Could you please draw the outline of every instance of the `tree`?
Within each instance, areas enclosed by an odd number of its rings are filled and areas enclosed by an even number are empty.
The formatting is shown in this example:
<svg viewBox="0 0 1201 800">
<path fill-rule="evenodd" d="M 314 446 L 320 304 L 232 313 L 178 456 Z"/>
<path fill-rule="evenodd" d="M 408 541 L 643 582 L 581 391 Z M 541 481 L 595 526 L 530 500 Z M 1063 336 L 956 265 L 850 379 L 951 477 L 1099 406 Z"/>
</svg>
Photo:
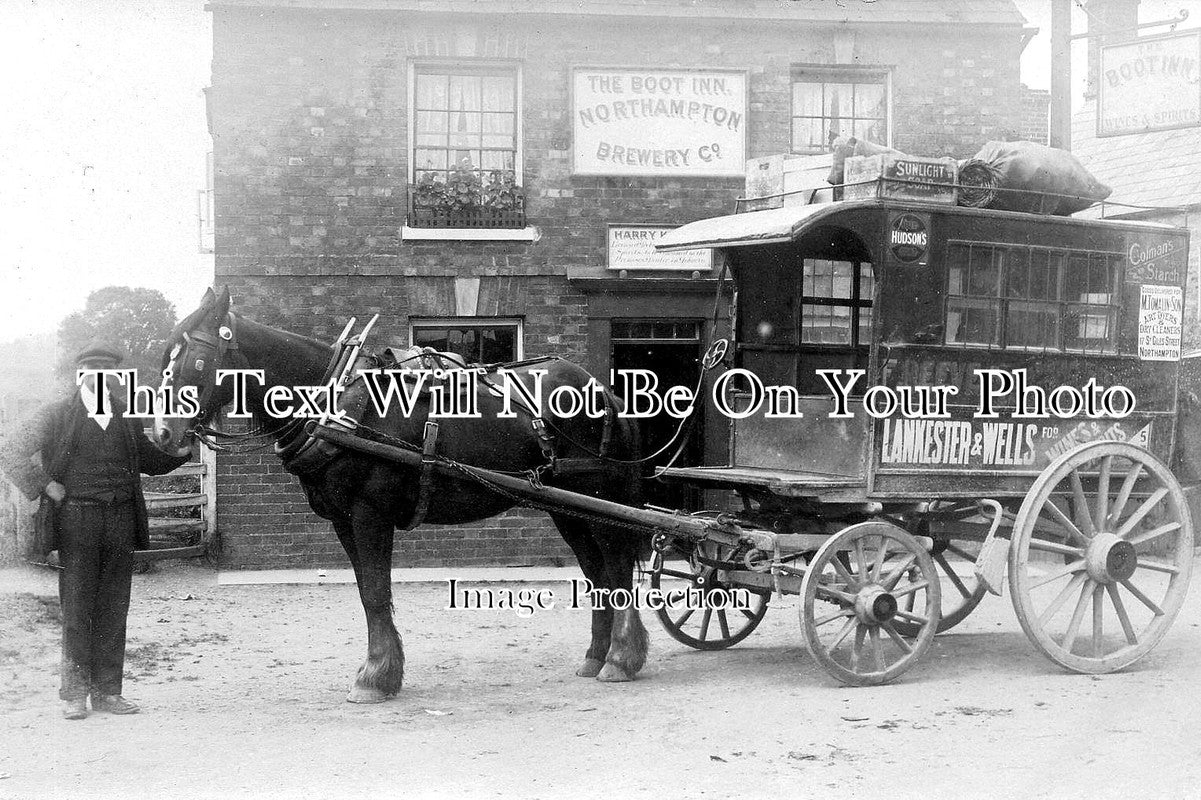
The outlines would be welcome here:
<svg viewBox="0 0 1201 800">
<path fill-rule="evenodd" d="M 174 306 L 156 289 L 110 286 L 93 291 L 88 297 L 83 310 L 72 313 L 63 319 L 59 327 L 59 374 L 73 381 L 75 370 L 74 356 L 84 347 L 96 340 L 121 348 L 127 355 L 120 368 L 137 369 L 139 384 L 157 386 L 163 348 L 176 320 Z"/>
</svg>

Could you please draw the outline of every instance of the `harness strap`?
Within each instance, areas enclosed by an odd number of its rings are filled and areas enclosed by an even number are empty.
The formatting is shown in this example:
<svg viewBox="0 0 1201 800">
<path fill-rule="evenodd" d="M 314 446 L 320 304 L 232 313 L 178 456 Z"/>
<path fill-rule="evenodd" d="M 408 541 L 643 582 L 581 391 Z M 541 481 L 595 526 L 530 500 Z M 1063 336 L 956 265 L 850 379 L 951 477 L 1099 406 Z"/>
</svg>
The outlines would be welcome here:
<svg viewBox="0 0 1201 800">
<path fill-rule="evenodd" d="M 531 426 L 536 436 L 543 456 L 546 460 L 547 464 L 553 469 L 555 458 L 554 442 L 547 428 L 545 420 L 540 416 L 535 416 L 531 421 Z"/>
<path fill-rule="evenodd" d="M 424 427 L 417 502 L 411 515 L 404 528 L 407 531 L 412 530 L 421 524 L 428 510 L 432 489 L 434 466 L 437 460 L 436 452 L 439 429 L 439 422 L 427 421 Z"/>
</svg>

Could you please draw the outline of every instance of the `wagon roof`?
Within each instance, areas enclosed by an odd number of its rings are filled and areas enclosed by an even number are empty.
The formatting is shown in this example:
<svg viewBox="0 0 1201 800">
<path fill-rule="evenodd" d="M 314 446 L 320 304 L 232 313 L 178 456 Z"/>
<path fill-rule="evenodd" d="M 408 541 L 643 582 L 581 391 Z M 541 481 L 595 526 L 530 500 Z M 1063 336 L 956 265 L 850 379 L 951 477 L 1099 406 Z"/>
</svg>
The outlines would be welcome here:
<svg viewBox="0 0 1201 800">
<path fill-rule="evenodd" d="M 720 216 L 688 223 L 665 234 L 654 244 L 658 251 L 670 251 L 704 248 L 741 247 L 797 241 L 804 232 L 821 222 L 850 210 L 861 209 L 906 209 L 949 214 L 986 216 L 1000 220 L 1011 220 L 1028 223 L 1034 220 L 1064 225 L 1126 227 L 1173 229 L 1172 225 L 1157 223 L 1055 217 L 953 206 L 891 202 L 869 199 L 788 207 Z"/>
</svg>

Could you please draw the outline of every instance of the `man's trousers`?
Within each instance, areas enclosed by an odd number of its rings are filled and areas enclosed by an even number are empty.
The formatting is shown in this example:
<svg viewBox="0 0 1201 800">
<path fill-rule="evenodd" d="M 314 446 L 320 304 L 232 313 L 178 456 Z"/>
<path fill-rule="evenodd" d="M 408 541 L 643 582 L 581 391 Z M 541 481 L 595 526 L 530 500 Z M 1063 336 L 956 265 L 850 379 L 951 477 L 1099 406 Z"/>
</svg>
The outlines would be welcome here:
<svg viewBox="0 0 1201 800">
<path fill-rule="evenodd" d="M 61 514 L 59 555 L 62 568 L 59 586 L 63 630 L 60 696 L 64 700 L 81 698 L 88 694 L 121 695 L 126 639 L 126 620 L 130 599 L 136 519 L 133 501 L 121 501 L 110 504 L 68 499 Z"/>
</svg>

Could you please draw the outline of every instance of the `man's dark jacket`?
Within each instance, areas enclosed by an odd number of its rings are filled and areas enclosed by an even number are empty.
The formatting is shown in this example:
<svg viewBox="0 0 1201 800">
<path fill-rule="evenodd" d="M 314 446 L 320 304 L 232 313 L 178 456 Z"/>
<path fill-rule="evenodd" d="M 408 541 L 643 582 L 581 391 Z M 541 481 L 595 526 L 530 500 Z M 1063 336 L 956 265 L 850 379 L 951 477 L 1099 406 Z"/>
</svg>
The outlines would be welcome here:
<svg viewBox="0 0 1201 800">
<path fill-rule="evenodd" d="M 95 421 L 89 418 L 77 392 L 68 397 L 46 405 L 8 434 L 0 451 L 0 469 L 29 499 L 37 499 L 47 484 L 53 480 L 62 483 L 78 437 L 85 433 L 85 425 L 96 426 L 95 433 L 101 431 Z M 113 417 L 110 423 L 123 425 L 130 470 L 135 476 L 141 473 L 156 475 L 168 473 L 187 461 L 187 456 L 177 457 L 163 453 L 148 440 L 142 430 L 142 420 L 122 417 Z M 140 481 L 134 480 L 136 528 L 135 549 L 147 549 L 149 545 L 149 527 Z M 46 541 L 45 550 L 56 549 L 58 542 Z"/>
</svg>

